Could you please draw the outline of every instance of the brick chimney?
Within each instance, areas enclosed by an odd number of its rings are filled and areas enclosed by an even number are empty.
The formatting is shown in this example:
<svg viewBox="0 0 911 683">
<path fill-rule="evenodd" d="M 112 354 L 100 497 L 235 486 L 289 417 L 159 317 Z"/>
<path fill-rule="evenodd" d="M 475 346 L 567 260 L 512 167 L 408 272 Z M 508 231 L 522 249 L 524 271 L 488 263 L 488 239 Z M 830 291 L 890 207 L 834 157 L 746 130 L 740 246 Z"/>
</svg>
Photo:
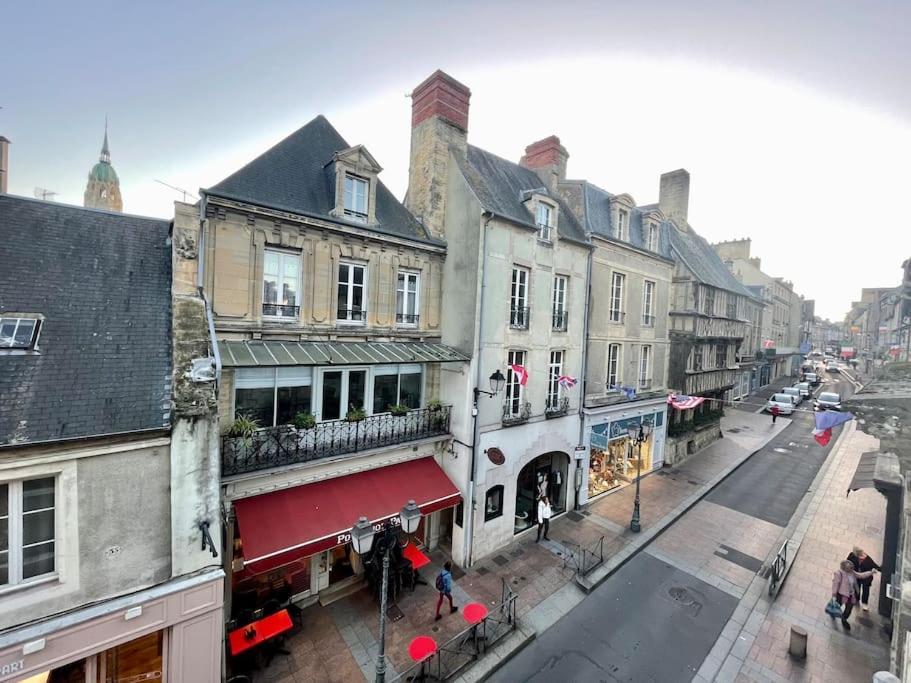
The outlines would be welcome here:
<svg viewBox="0 0 911 683">
<path fill-rule="evenodd" d="M 0 134 L 0 194 L 6 194 L 8 186 L 9 160 L 9 147 L 10 141 L 5 137 Z"/>
<path fill-rule="evenodd" d="M 659 201 L 659 208 L 667 217 L 677 219 L 681 228 L 685 228 L 687 223 L 690 174 L 684 169 L 680 169 L 665 173 L 660 176 Z"/>
<path fill-rule="evenodd" d="M 524 167 L 535 171 L 549 189 L 555 190 L 557 183 L 566 180 L 566 166 L 569 155 L 566 149 L 561 145 L 560 140 L 555 134 L 529 145 L 525 149 L 525 154 L 518 163 Z"/>
<path fill-rule="evenodd" d="M 450 153 L 464 157 L 467 153 L 467 138 L 470 90 L 444 72 L 437 70 L 412 91 L 412 131 L 408 189 L 405 200 L 406 207 L 419 218 L 434 237 L 444 237 L 445 225 L 445 207 L 447 192 Z"/>
</svg>

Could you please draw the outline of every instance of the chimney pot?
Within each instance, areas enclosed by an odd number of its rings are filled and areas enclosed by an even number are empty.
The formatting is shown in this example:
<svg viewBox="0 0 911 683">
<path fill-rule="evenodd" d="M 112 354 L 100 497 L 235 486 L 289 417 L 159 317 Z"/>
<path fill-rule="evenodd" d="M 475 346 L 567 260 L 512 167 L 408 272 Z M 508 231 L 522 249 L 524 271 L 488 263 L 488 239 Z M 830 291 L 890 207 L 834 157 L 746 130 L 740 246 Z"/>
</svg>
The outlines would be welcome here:
<svg viewBox="0 0 911 683">
<path fill-rule="evenodd" d="M 690 174 L 684 169 L 679 169 L 674 171 L 662 174 L 660 178 L 659 197 L 659 208 L 666 216 L 677 219 L 683 223 L 682 228 L 687 223 L 688 211 L 688 203 L 690 180 Z"/>
<path fill-rule="evenodd" d="M 541 140 L 532 143 L 525 148 L 525 154 L 520 160 L 520 165 L 536 172 L 550 189 L 555 189 L 556 183 L 566 179 L 566 168 L 569 154 L 555 134 Z"/>
</svg>

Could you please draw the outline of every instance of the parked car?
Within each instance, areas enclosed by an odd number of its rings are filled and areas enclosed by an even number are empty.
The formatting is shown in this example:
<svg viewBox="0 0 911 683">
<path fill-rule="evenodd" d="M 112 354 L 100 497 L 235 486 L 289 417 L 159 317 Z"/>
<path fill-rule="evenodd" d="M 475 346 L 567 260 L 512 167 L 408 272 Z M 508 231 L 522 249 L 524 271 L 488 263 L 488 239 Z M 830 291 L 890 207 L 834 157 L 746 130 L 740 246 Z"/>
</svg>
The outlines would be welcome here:
<svg viewBox="0 0 911 683">
<path fill-rule="evenodd" d="M 798 382 L 793 386 L 800 391 L 802 398 L 808 398 L 812 393 L 812 388 L 809 382 L 803 381 L 805 382 Z"/>
<path fill-rule="evenodd" d="M 777 405 L 779 409 L 780 414 L 784 415 L 788 415 L 792 414 L 795 408 L 795 397 L 784 393 L 776 393 L 769 398 L 764 409 L 770 412 L 773 405 Z"/>
<path fill-rule="evenodd" d="M 841 411 L 841 399 L 839 394 L 831 392 L 821 392 L 815 401 L 814 406 L 816 410 L 832 410 Z"/>
<path fill-rule="evenodd" d="M 803 399 L 803 396 L 798 388 L 794 387 L 784 387 L 781 389 L 781 393 L 791 396 L 795 399 L 795 406 L 799 406 Z"/>
<path fill-rule="evenodd" d="M 804 378 L 804 382 L 808 383 L 812 386 L 816 386 L 820 384 L 821 380 L 817 373 L 805 373 Z"/>
<path fill-rule="evenodd" d="M 839 366 L 838 362 L 834 360 L 831 360 L 826 363 L 826 372 L 839 372 Z"/>
</svg>

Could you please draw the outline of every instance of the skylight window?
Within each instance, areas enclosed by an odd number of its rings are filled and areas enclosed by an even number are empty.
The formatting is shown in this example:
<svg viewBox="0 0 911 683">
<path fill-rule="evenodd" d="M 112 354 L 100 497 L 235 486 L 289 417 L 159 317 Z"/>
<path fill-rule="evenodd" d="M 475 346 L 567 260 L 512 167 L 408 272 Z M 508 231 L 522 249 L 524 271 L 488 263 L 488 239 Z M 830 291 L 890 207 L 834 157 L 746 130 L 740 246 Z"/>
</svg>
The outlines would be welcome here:
<svg viewBox="0 0 911 683">
<path fill-rule="evenodd" d="M 36 318 L 8 317 L 0 317 L 0 350 L 10 349 L 21 350 L 32 350 L 36 347 L 40 328 L 41 320 Z"/>
</svg>

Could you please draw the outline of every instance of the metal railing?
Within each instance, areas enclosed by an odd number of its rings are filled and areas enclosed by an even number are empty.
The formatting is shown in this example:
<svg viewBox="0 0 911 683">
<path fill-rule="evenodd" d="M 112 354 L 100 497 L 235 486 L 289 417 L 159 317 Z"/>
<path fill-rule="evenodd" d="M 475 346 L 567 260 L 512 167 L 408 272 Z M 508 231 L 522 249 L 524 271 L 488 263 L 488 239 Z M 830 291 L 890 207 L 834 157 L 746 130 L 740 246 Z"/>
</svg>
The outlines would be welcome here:
<svg viewBox="0 0 911 683">
<path fill-rule="evenodd" d="M 510 327 L 517 329 L 528 329 L 529 325 L 529 307 L 521 307 L 517 308 L 511 308 L 510 313 Z"/>
<path fill-rule="evenodd" d="M 566 415 L 569 410 L 569 396 L 562 396 L 560 397 L 549 397 L 545 406 L 545 417 L 556 417 Z"/>
<path fill-rule="evenodd" d="M 641 390 L 646 390 L 651 389 L 653 380 L 650 378 L 640 378 L 638 381 L 638 388 Z"/>
<path fill-rule="evenodd" d="M 418 325 L 420 316 L 418 314 L 398 313 L 396 315 L 396 323 L 400 324 L 413 325 Z"/>
<path fill-rule="evenodd" d="M 537 223 L 538 233 L 538 239 L 547 242 L 551 242 L 551 227 L 547 224 Z"/>
<path fill-rule="evenodd" d="M 289 425 L 260 429 L 247 436 L 223 436 L 221 442 L 222 477 L 296 464 L 437 436 L 449 434 L 451 406 L 444 405 L 436 408 L 411 409 L 407 414 L 398 416 L 387 413 L 368 416 L 359 421 L 337 420 L 320 422 L 307 429 L 299 429 Z"/>
<path fill-rule="evenodd" d="M 493 645 L 517 628 L 517 594 L 511 589 L 505 579 L 501 579 L 501 602 L 490 610 L 488 616 L 476 625 L 468 627 L 438 646 L 437 651 L 424 661 L 412 665 L 392 678 L 387 678 L 388 683 L 394 683 L 415 680 L 424 680 L 447 681 L 454 679 L 487 653 Z"/>
<path fill-rule="evenodd" d="M 521 403 L 510 400 L 504 404 L 502 418 L 502 426 L 511 426 L 527 422 L 531 415 L 531 404 L 528 402 Z"/>
<path fill-rule="evenodd" d="M 786 571 L 788 558 L 787 556 L 788 544 L 788 540 L 785 540 L 772 563 L 769 572 L 769 581 L 768 594 L 771 595 L 776 591 Z"/>
<path fill-rule="evenodd" d="M 564 310 L 555 310 L 552 315 L 552 330 L 564 332 L 568 329 L 568 311 Z"/>
<path fill-rule="evenodd" d="M 367 310 L 364 308 L 351 307 L 353 308 L 340 307 L 337 311 L 337 320 L 343 322 L 364 322 L 367 318 Z"/>
<path fill-rule="evenodd" d="M 564 545 L 565 551 L 563 556 L 564 560 L 563 564 L 564 568 L 571 566 L 574 570 L 575 575 L 584 577 L 604 561 L 603 547 L 604 541 L 604 535 L 588 546 L 577 544 Z"/>
<path fill-rule="evenodd" d="M 262 306 L 263 315 L 271 317 L 294 318 L 298 317 L 300 309 L 300 307 L 295 305 L 289 305 L 273 303 L 263 303 Z"/>
</svg>

